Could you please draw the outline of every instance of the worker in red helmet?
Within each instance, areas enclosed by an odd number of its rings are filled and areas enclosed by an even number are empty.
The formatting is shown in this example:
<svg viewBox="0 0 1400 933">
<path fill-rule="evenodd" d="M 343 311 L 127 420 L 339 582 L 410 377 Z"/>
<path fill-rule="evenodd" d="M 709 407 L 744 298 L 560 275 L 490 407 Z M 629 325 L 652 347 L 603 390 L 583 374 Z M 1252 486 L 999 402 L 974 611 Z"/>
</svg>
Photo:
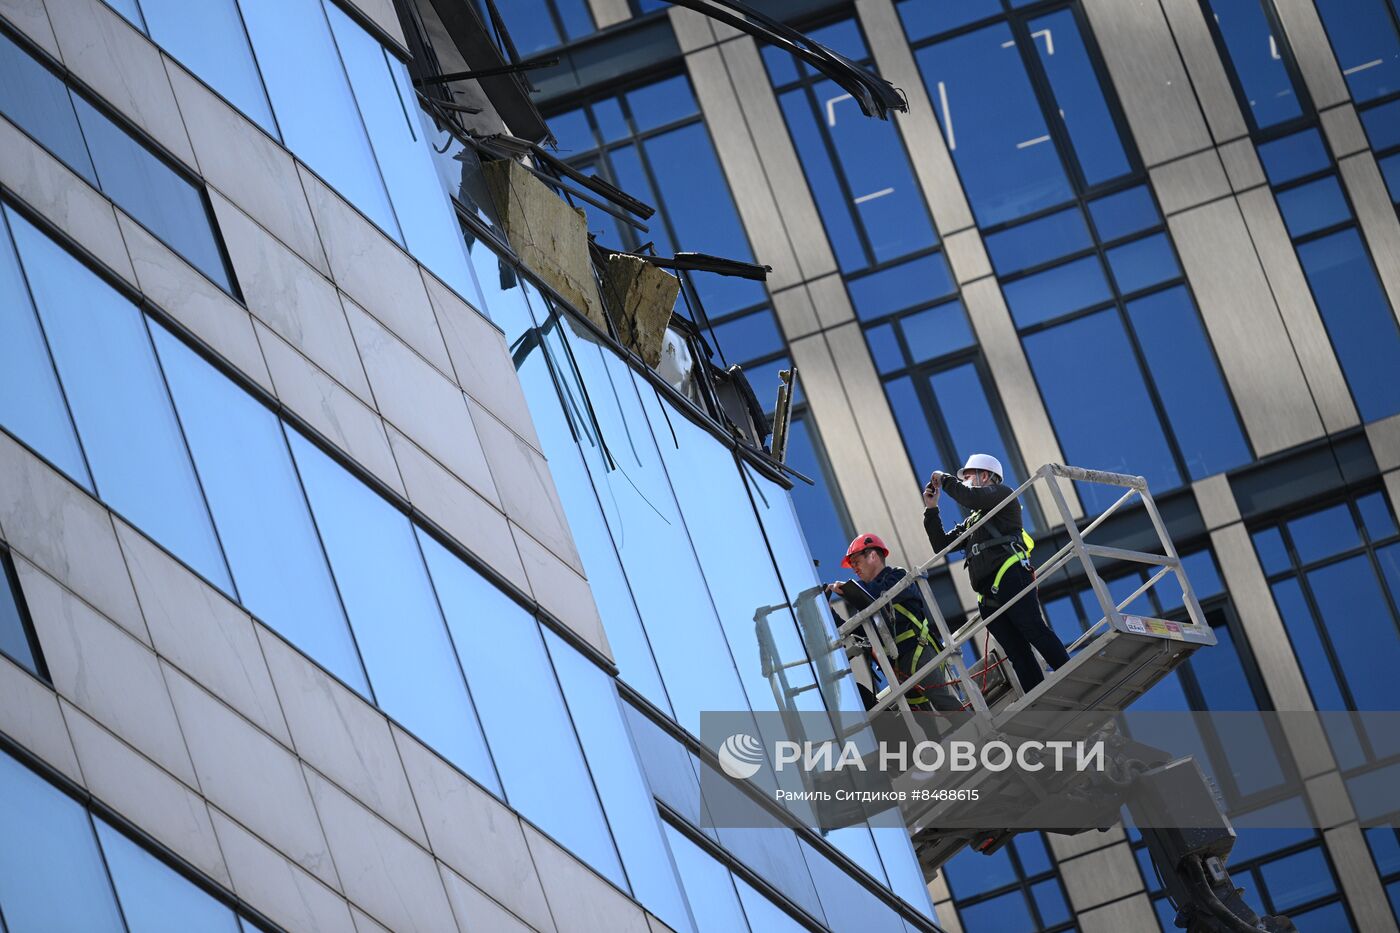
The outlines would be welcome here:
<svg viewBox="0 0 1400 933">
<path fill-rule="evenodd" d="M 966 566 L 983 617 L 991 615 L 1011 597 L 1035 582 L 1030 556 L 1035 541 L 1024 530 L 1019 502 L 1013 500 L 963 542 L 962 549 L 967 553 Z M 1011 495 L 1013 490 L 1004 483 L 1001 462 L 987 454 L 972 454 L 957 476 L 935 471 L 923 491 L 925 530 L 936 553 L 978 522 L 983 514 Z M 1032 649 L 1036 649 L 1053 671 L 1069 661 L 1067 650 L 1046 621 L 1036 591 L 1021 598 L 988 626 L 1012 665 L 1024 694 L 1044 680 L 1044 673 Z M 938 504 L 942 491 L 969 512 L 967 518 L 950 531 L 944 531 Z"/>
<path fill-rule="evenodd" d="M 848 598 L 856 608 L 862 608 L 904 579 L 909 571 L 886 563 L 890 550 L 877 534 L 861 534 L 851 541 L 841 565 L 855 571 L 856 579 L 827 585 L 827 593 Z M 890 627 L 898 654 L 890 658 L 900 679 L 905 679 L 939 650 L 939 642 L 927 620 L 927 614 L 918 590 L 911 585 L 896 595 L 890 604 L 893 623 Z M 958 711 L 962 705 L 946 684 L 940 671 L 927 677 L 905 697 L 912 709 Z M 861 685 L 860 691 L 867 710 L 876 704 L 876 695 Z M 872 671 L 880 670 L 871 654 Z"/>
</svg>

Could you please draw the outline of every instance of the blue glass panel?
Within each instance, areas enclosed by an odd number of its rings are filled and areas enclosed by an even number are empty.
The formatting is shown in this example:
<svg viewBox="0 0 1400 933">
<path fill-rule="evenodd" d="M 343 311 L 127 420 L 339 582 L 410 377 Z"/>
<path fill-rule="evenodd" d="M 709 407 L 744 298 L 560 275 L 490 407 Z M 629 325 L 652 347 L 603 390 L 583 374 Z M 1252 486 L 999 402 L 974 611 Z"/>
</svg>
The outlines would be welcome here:
<svg viewBox="0 0 1400 933">
<path fill-rule="evenodd" d="M 918 396 L 912 378 L 906 377 L 886 382 L 886 393 L 916 474 L 922 477 L 932 470 L 944 468 L 939 466 L 945 460 L 936 447 L 929 425 L 928 415 Z"/>
<path fill-rule="evenodd" d="M 942 253 L 935 254 L 911 260 L 847 282 L 848 289 L 858 317 L 864 320 L 872 320 L 888 314 L 954 293 L 956 288 L 946 261 Z"/>
<path fill-rule="evenodd" d="M 1357 498 L 1357 505 L 1362 517 L 1362 523 L 1370 540 L 1374 542 L 1396 534 L 1396 526 L 1384 494 L 1379 491 Z"/>
<path fill-rule="evenodd" d="M 1275 910 L 1285 912 L 1299 905 L 1336 892 L 1337 885 L 1321 848 L 1314 848 L 1263 864 L 1258 872 L 1269 892 Z"/>
<path fill-rule="evenodd" d="M 9 756 L 0 752 L 0 899 L 9 933 L 121 933 L 124 928 L 85 809 Z"/>
<path fill-rule="evenodd" d="M 1106 242 L 1161 224 L 1160 216 L 1147 186 L 1140 186 L 1097 199 L 1089 204 L 1089 211 L 1100 239 Z"/>
<path fill-rule="evenodd" d="M 234 590 L 140 311 L 45 235 L 14 214 L 8 214 L 11 228 L 100 495 L 104 500 L 226 592 Z"/>
<path fill-rule="evenodd" d="M 326 9 L 345 66 L 409 252 L 462 295 L 472 294 L 471 275 L 464 252 L 458 220 L 433 170 L 431 154 L 416 118 L 418 101 L 405 65 L 388 54 L 379 43 L 331 2 Z"/>
<path fill-rule="evenodd" d="M 1400 871 L 1400 835 L 1393 826 L 1382 826 L 1363 830 L 1377 868 L 1383 877 Z"/>
<path fill-rule="evenodd" d="M 729 361 L 734 362 L 756 359 L 784 349 L 785 343 L 778 327 L 776 318 L 770 308 L 763 308 L 756 312 L 715 325 L 713 337 L 718 343 L 718 348 Z"/>
<path fill-rule="evenodd" d="M 1065 123 L 1086 184 L 1095 185 L 1126 173 L 1130 166 L 1098 77 L 1089 58 L 1073 12 L 1067 9 L 1028 22 L 1028 29 L 1052 89 L 1059 113 Z"/>
<path fill-rule="evenodd" d="M 1002 11 L 999 0 L 901 0 L 897 7 L 908 39 L 912 42 L 992 16 L 999 15 Z"/>
<path fill-rule="evenodd" d="M 1019 479 L 1013 476 L 1015 463 L 997 427 L 998 422 L 993 412 L 989 392 L 974 365 L 971 363 L 931 375 L 930 382 L 959 460 L 972 452 L 988 453 L 998 458 L 1009 475 L 1003 478 L 1013 485 L 1019 485 Z"/>
<path fill-rule="evenodd" d="M 510 338 L 525 395 L 598 608 L 606 627 L 621 677 L 662 709 L 669 711 L 670 706 L 599 502 L 585 460 L 600 472 L 606 469 L 594 426 L 586 415 L 583 389 L 564 349 L 558 329 L 552 329 L 545 339 L 546 352 L 524 352 L 523 345 L 537 337 L 536 332 L 526 333 L 532 319 L 523 302 L 501 307 L 513 311 L 502 319 Z M 555 368 L 552 374 L 544 353 L 549 353 Z M 507 294 L 521 295 L 520 288 Z"/>
<path fill-rule="evenodd" d="M 1042 835 L 1038 833 L 1023 833 L 1013 838 L 1013 844 L 1025 875 L 1032 876 L 1051 870 L 1053 866 Z"/>
<path fill-rule="evenodd" d="M 1263 128 L 1300 116 L 1302 109 L 1290 76 L 1281 56 L 1279 47 L 1263 8 L 1257 0 L 1209 0 L 1208 6 L 1226 47 L 1229 59 L 1240 85 L 1256 126 Z"/>
<path fill-rule="evenodd" d="M 1207 709 L 1223 711 L 1251 711 L 1260 707 L 1250 687 L 1236 649 L 1231 631 L 1226 626 L 1216 626 L 1214 630 L 1218 639 L 1215 651 L 1195 653 L 1189 663 L 1201 691 Z M 1228 767 L 1241 794 L 1248 796 L 1280 785 L 1285 777 L 1269 735 L 1262 730 L 1237 723 L 1232 718 L 1222 718 L 1217 726 Z M 1216 761 L 1217 769 L 1223 763 Z"/>
<path fill-rule="evenodd" d="M 799 933 L 807 928 L 796 921 L 788 914 L 742 879 L 735 877 L 734 883 L 744 909 L 750 929 L 756 933 Z"/>
<path fill-rule="evenodd" d="M 623 113 L 620 101 L 616 98 L 606 98 L 593 103 L 590 108 L 600 135 L 604 142 L 612 142 L 627 138 L 631 133 L 627 119 Z"/>
<path fill-rule="evenodd" d="M 0 113 L 24 130 L 73 170 L 96 186 L 97 180 L 76 116 L 68 90 L 62 81 L 12 41 L 7 35 L 0 33 Z"/>
<path fill-rule="evenodd" d="M 1013 931 L 1031 931 L 1038 928 L 1033 919 L 1024 893 L 1018 889 L 992 899 L 959 909 L 959 917 L 966 933 L 1009 933 Z"/>
<path fill-rule="evenodd" d="M 1101 262 L 1097 255 L 1092 255 L 1004 284 L 1003 291 L 1014 320 L 1019 327 L 1024 327 L 1054 318 L 1111 299 L 1112 294 L 1104 275 Z"/>
<path fill-rule="evenodd" d="M 746 701 L 680 515 L 656 447 L 648 433 L 636 429 L 647 421 L 627 366 L 597 346 L 569 338 L 612 459 L 611 467 L 600 461 L 591 462 L 594 480 L 665 684 L 680 724 L 697 733 L 701 709 L 744 710 Z M 685 626 L 674 625 L 676 605 L 685 604 L 692 614 Z"/>
<path fill-rule="evenodd" d="M 1335 174 L 1310 183 L 1278 193 L 1276 198 L 1290 235 L 1296 238 L 1316 230 L 1350 220 L 1352 216 Z"/>
<path fill-rule="evenodd" d="M 1198 601 L 1203 601 L 1214 595 L 1223 592 L 1223 585 L 1210 550 L 1201 550 L 1188 555 L 1181 555 L 1183 566 Z M 1161 602 L 1164 610 L 1169 611 L 1183 607 L 1182 591 L 1174 573 L 1170 574 L 1154 587 L 1153 592 Z"/>
<path fill-rule="evenodd" d="M 1400 358 L 1400 331 L 1357 229 L 1349 229 L 1298 247 L 1298 254 L 1362 418 L 1369 422 L 1400 412 L 1400 390 L 1395 379 L 1395 361 Z"/>
<path fill-rule="evenodd" d="M 162 328 L 155 327 L 153 333 L 162 364 L 185 429 L 243 605 L 329 671 L 368 697 L 368 686 L 278 418 Z"/>
<path fill-rule="evenodd" d="M 1340 900 L 1303 913 L 1292 914 L 1290 918 L 1295 921 L 1296 928 L 1300 930 L 1317 931 L 1321 933 L 1351 933 L 1355 928 L 1348 917 L 1345 904 Z"/>
<path fill-rule="evenodd" d="M 1363 710 L 1389 709 L 1393 704 L 1394 692 L 1391 679 L 1400 666 L 1400 639 L 1396 635 L 1397 624 L 1370 561 L 1363 555 L 1309 572 L 1307 577 L 1327 632 L 1357 708 Z"/>
<path fill-rule="evenodd" d="M 1027 337 L 1023 341 L 1038 383 L 1068 462 L 1078 465 L 1145 476 L 1154 490 L 1175 488 L 1181 482 L 1164 435 L 1117 313 L 1110 309 Z M 1088 509 L 1105 508 L 1116 498 L 1093 487 L 1080 487 Z M 1092 368 L 1081 365 L 1084 358 L 1097 360 L 1099 364 Z"/>
<path fill-rule="evenodd" d="M 38 673 L 34 657 L 20 612 L 18 587 L 12 583 L 11 574 L 5 554 L 0 551 L 0 651 L 33 673 Z"/>
<path fill-rule="evenodd" d="M 900 318 L 900 325 L 914 362 L 919 363 L 965 349 L 974 344 L 974 338 L 962 303 L 957 300 Z"/>
<path fill-rule="evenodd" d="M 1265 573 L 1270 575 L 1288 570 L 1292 565 L 1280 531 L 1276 526 L 1254 533 L 1253 540 Z"/>
<path fill-rule="evenodd" d="M 132 933 L 239 933 L 239 923 L 233 912 L 102 820 L 95 819 L 95 826 L 128 929 Z"/>
<path fill-rule="evenodd" d="M 985 242 L 995 269 L 999 275 L 1008 275 L 1019 270 L 1046 263 L 1061 256 L 1093 246 L 1086 222 L 1081 211 L 1076 208 L 1071 208 L 987 237 Z"/>
<path fill-rule="evenodd" d="M 679 248 L 748 261 L 753 257 L 704 123 L 695 123 L 648 140 L 643 144 L 658 186 L 661 203 L 656 205 L 665 215 L 674 230 Z M 717 316 L 766 301 L 766 291 L 761 283 L 741 278 L 702 273 L 690 277 L 708 313 Z M 653 232 L 660 225 L 652 223 Z"/>
<path fill-rule="evenodd" d="M 879 371 L 883 374 L 900 369 L 908 365 L 903 351 L 899 344 L 893 323 L 866 329 L 865 335 L 873 358 Z"/>
<path fill-rule="evenodd" d="M 1395 100 L 1362 111 L 1360 117 L 1373 149 L 1377 151 L 1385 150 L 1400 144 L 1400 100 Z"/>
<path fill-rule="evenodd" d="M 788 464 L 814 481 L 814 486 L 799 482 L 793 487 L 792 496 L 811 553 L 822 568 L 837 568 L 845 548 L 842 542 L 848 541 L 852 533 L 842 519 L 829 481 L 818 457 L 819 440 L 805 418 L 795 418 L 791 425 L 788 446 Z"/>
<path fill-rule="evenodd" d="M 991 226 L 1064 201 L 1073 195 L 1007 24 L 1003 23 L 936 43 L 915 53 L 944 135 L 980 226 Z"/>
<path fill-rule="evenodd" d="M 1393 155 L 1377 161 L 1393 202 L 1400 203 L 1400 153 Z"/>
<path fill-rule="evenodd" d="M 633 891 L 640 902 L 678 933 L 690 927 L 687 911 L 665 843 L 652 795 L 641 771 L 636 750 L 623 719 L 617 690 L 611 677 L 549 630 L 544 630 L 546 644 L 604 808 Z"/>
<path fill-rule="evenodd" d="M 1053 600 L 1043 601 L 1043 607 L 1052 627 L 1063 643 L 1070 644 L 1082 634 L 1085 627 L 1075 602 L 1070 596 Z"/>
<path fill-rule="evenodd" d="M 534 617 L 435 542 L 422 537 L 434 583 L 472 691 L 508 803 L 626 891 L 627 884 L 590 775 Z M 521 672 L 530 672 L 528 683 L 522 685 Z M 541 749 L 549 749 L 547 760 L 541 757 Z"/>
<path fill-rule="evenodd" d="M 1271 184 L 1279 185 L 1296 178 L 1330 167 L 1332 162 L 1318 130 L 1308 129 L 1259 146 L 1257 151 Z"/>
<path fill-rule="evenodd" d="M 635 130 L 640 133 L 699 114 L 699 107 L 686 75 L 678 75 L 637 89 L 626 94 L 626 102 L 631 113 Z"/>
<path fill-rule="evenodd" d="M 760 45 L 760 51 L 771 80 L 776 89 L 782 87 L 798 80 L 801 76 L 799 73 L 797 59 L 790 54 L 770 44 L 764 43 Z M 807 73 L 804 67 L 803 74 Z"/>
<path fill-rule="evenodd" d="M 626 191 L 656 207 L 663 218 L 669 218 L 669 213 L 651 186 L 643 167 L 641 159 L 635 146 L 627 145 L 614 150 L 609 155 L 616 183 Z M 653 238 L 658 255 L 668 255 L 679 249 L 673 243 L 666 224 L 652 222 L 649 235 Z M 717 309 L 716 314 L 721 314 L 723 309 Z"/>
<path fill-rule="evenodd" d="M 1250 812 L 1250 816 L 1258 816 L 1260 823 L 1271 822 L 1274 826 L 1291 828 L 1254 829 L 1237 829 L 1237 842 L 1231 852 L 1230 861 L 1231 866 L 1242 864 L 1272 853 L 1317 838 L 1317 831 L 1307 826 L 1313 820 L 1304 803 L 1295 797 Z"/>
<path fill-rule="evenodd" d="M 563 22 L 566 35 L 571 39 L 583 37 L 593 32 L 596 28 L 594 24 L 590 10 L 585 0 L 553 0 L 555 8 Z"/>
<path fill-rule="evenodd" d="M 399 243 L 403 242 L 320 0 L 240 0 L 244 18 L 285 143 L 302 160 Z"/>
<path fill-rule="evenodd" d="M 484 744 L 461 671 L 453 659 L 452 642 L 443 623 L 410 520 L 296 432 L 291 434 L 291 447 L 378 705 L 452 762 L 472 774 L 487 774 Z"/>
<path fill-rule="evenodd" d="M 835 167 L 826 149 L 826 143 L 807 89 L 798 88 L 780 95 L 780 103 L 796 149 L 801 157 L 804 173 L 820 212 L 831 245 L 841 269 L 847 271 L 863 269 L 867 262 L 849 206 Z"/>
<path fill-rule="evenodd" d="M 119 127 L 80 97 L 75 97 L 75 104 L 104 193 L 226 291 L 231 289 L 230 279 L 201 192 Z"/>
<path fill-rule="evenodd" d="M 589 124 L 586 111 L 581 108 L 560 114 L 555 114 L 548 117 L 548 127 L 556 138 L 558 154 L 562 157 L 571 159 L 575 156 L 595 149 L 598 143 Z"/>
<path fill-rule="evenodd" d="M 1385 0 L 1317 0 L 1316 5 L 1329 37 L 1338 62 L 1354 100 L 1362 102 L 1400 90 L 1400 37 Z"/>
<path fill-rule="evenodd" d="M 151 38 L 273 136 L 277 136 L 277 129 L 235 0 L 206 0 L 193 4 L 176 0 L 141 0 Z"/>
<path fill-rule="evenodd" d="M 1127 306 L 1130 320 L 1190 476 L 1196 479 L 1249 462 L 1251 455 L 1199 317 L 1185 288 L 1176 287 L 1133 301 Z"/>
<path fill-rule="evenodd" d="M 944 871 L 946 879 L 955 899 L 963 900 L 1017 881 L 1017 874 L 1005 848 L 990 855 L 977 854 L 970 849 L 963 849 L 945 865 Z"/>
<path fill-rule="evenodd" d="M 828 927 L 834 930 L 888 931 L 892 933 L 906 933 L 898 916 L 848 873 L 838 867 L 804 841 L 802 851 L 816 887 Z"/>
<path fill-rule="evenodd" d="M 1181 272 L 1166 234 L 1157 234 L 1108 250 L 1107 257 L 1120 293 L 1128 294 L 1172 278 L 1179 277 Z"/>
<path fill-rule="evenodd" d="M 1058 880 L 1051 879 L 1032 886 L 1031 893 L 1041 917 L 1041 922 L 1046 925 L 1056 925 L 1070 920 L 1070 912 Z"/>
<path fill-rule="evenodd" d="M 0 212 L 0 424 L 90 491 L 92 484 L 25 281 L 9 236 L 5 210 Z"/>
<path fill-rule="evenodd" d="M 714 859 L 689 838 L 671 825 L 665 824 L 665 833 L 692 910 L 696 929 L 702 933 L 724 933 L 747 930 L 747 924 L 728 869 Z"/>
<path fill-rule="evenodd" d="M 1297 580 L 1289 577 L 1276 583 L 1271 587 L 1276 605 L 1283 619 L 1296 655 L 1299 659 L 1316 707 L 1323 710 L 1344 710 L 1345 705 L 1312 616 Z"/>
</svg>

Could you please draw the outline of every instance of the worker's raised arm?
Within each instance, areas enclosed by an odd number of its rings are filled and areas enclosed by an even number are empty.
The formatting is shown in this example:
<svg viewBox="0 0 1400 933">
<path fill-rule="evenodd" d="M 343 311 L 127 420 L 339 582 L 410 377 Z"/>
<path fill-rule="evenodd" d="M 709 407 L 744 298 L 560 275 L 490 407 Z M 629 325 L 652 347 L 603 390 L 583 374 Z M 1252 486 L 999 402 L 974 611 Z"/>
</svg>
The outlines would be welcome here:
<svg viewBox="0 0 1400 933">
<path fill-rule="evenodd" d="M 942 551 L 945 547 L 966 530 L 968 519 L 957 525 L 950 531 L 944 531 L 938 505 L 938 501 L 941 485 L 931 481 L 924 491 L 925 509 L 923 519 L 926 534 L 935 553 Z M 946 476 L 942 478 L 946 481 Z"/>
<path fill-rule="evenodd" d="M 985 486 L 969 486 L 951 474 L 940 474 L 940 488 L 949 494 L 950 498 L 969 511 L 987 511 L 1003 500 L 1011 491 L 1004 483 L 995 483 Z"/>
</svg>

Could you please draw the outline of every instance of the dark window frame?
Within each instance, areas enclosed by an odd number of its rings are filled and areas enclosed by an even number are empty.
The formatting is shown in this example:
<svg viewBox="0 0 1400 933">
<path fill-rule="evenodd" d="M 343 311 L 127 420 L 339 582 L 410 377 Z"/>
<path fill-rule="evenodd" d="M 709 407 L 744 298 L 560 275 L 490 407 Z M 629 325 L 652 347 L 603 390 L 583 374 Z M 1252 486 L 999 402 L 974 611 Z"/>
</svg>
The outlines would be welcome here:
<svg viewBox="0 0 1400 933">
<path fill-rule="evenodd" d="M 1286 32 L 1272 0 L 1257 0 L 1270 29 L 1272 38 L 1301 110 L 1300 116 L 1263 128 L 1258 125 L 1222 32 L 1210 7 L 1211 0 L 1197 0 L 1251 138 L 1258 142 L 1284 136 L 1317 123 L 1317 110 Z"/>
<path fill-rule="evenodd" d="M 13 561 L 12 552 L 4 542 L 0 540 L 0 574 L 4 575 L 13 597 L 14 606 L 21 626 L 21 632 L 29 648 L 36 668 L 31 672 L 45 683 L 52 684 L 52 679 L 46 663 L 29 608 L 20 583 L 16 566 Z M 27 665 L 0 650 L 0 654 L 28 671 Z"/>
</svg>

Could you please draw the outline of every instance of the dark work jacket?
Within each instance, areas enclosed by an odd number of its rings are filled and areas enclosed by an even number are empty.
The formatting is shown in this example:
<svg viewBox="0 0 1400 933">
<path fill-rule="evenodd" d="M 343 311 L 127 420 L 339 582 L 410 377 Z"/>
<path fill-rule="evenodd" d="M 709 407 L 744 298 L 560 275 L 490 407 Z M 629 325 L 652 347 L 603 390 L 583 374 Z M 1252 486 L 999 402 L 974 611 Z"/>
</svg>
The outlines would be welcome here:
<svg viewBox="0 0 1400 933">
<path fill-rule="evenodd" d="M 872 600 L 877 599 L 907 576 L 908 570 L 887 564 L 876 577 L 868 583 L 855 579 L 843 584 L 843 588 L 849 586 L 857 585 L 863 588 L 870 596 Z M 916 584 L 912 584 L 897 595 L 892 602 L 901 605 L 913 614 L 916 619 L 927 620 L 927 614 Z M 909 620 L 904 614 L 891 609 L 890 614 L 893 619 L 893 631 L 897 634 L 903 631 L 909 624 Z"/>
<path fill-rule="evenodd" d="M 953 476 L 945 476 L 942 481 L 942 491 L 969 512 L 969 516 L 950 531 L 944 531 L 938 507 L 924 509 L 924 526 L 934 552 L 940 551 L 979 519 L 982 513 L 991 509 L 1012 493 L 1012 489 L 1003 483 L 979 487 L 968 486 Z M 961 549 L 969 552 L 966 564 L 973 590 L 984 595 L 989 592 L 996 574 L 1003 563 L 1013 552 L 1010 545 L 996 546 L 973 557 L 970 553 L 970 545 L 1010 535 L 1020 536 L 1022 529 L 1021 505 L 1014 499 L 988 522 L 962 543 Z"/>
</svg>

